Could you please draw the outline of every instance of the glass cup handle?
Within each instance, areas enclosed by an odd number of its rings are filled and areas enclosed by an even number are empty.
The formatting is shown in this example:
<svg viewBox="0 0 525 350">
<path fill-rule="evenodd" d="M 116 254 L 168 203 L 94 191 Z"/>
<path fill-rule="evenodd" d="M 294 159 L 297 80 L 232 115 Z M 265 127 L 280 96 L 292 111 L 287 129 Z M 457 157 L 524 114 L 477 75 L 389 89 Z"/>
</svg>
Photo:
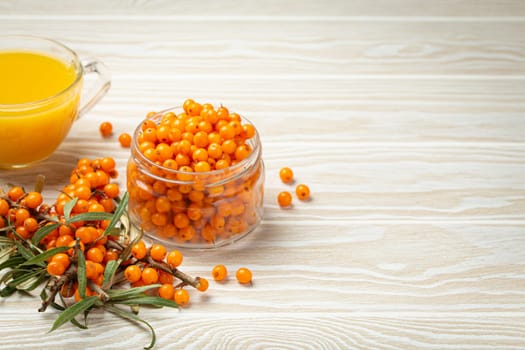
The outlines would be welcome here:
<svg viewBox="0 0 525 350">
<path fill-rule="evenodd" d="M 83 59 L 82 64 L 84 68 L 84 75 L 91 74 L 97 74 L 98 78 L 93 87 L 87 92 L 79 109 L 77 119 L 81 117 L 95 106 L 102 97 L 106 94 L 109 89 L 111 85 L 111 78 L 110 73 L 108 69 L 102 62 L 98 60 L 93 58 L 88 59 L 84 60 Z"/>
</svg>

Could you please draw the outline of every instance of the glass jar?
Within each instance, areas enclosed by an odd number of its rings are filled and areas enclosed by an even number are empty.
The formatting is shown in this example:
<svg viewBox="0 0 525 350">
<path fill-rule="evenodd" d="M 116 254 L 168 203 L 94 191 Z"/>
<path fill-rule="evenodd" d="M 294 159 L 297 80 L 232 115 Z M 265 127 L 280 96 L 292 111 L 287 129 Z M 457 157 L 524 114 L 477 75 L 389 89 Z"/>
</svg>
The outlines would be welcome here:
<svg viewBox="0 0 525 350">
<path fill-rule="evenodd" d="M 257 227 L 263 217 L 264 169 L 260 140 L 257 133 L 246 141 L 252 150 L 249 156 L 235 164 L 223 169 L 204 172 L 187 172 L 170 169 L 150 160 L 140 151 L 138 143 L 144 121 L 136 128 L 131 147 L 131 155 L 127 167 L 127 188 L 129 195 L 129 212 L 133 224 L 143 229 L 146 235 L 168 245 L 193 248 L 213 248 L 233 242 L 245 236 Z M 166 110 L 148 118 L 159 125 L 163 114 L 173 110 Z M 242 118 L 242 124 L 251 124 L 247 119 Z"/>
</svg>

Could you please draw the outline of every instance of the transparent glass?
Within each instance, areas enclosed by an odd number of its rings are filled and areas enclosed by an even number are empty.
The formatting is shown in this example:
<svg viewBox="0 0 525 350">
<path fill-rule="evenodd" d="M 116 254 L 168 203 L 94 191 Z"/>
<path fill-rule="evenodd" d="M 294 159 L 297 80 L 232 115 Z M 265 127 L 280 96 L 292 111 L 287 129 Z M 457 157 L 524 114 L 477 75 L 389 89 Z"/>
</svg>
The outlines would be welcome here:
<svg viewBox="0 0 525 350">
<path fill-rule="evenodd" d="M 55 95 L 28 102 L 7 104 L 0 104 L 0 168 L 16 168 L 29 166 L 50 156 L 66 137 L 74 121 L 94 106 L 104 95 L 110 87 L 110 75 L 103 63 L 95 59 L 89 59 L 82 63 L 76 53 L 60 43 L 49 39 L 27 36 L 0 36 L 0 53 L 24 52 L 38 54 L 52 58 L 59 61 L 74 71 L 75 79 L 69 86 Z M 84 77 L 88 74 L 95 74 L 97 79 L 89 91 L 83 92 L 83 85 Z M 0 77 L 0 90 L 7 91 L 10 86 L 2 86 L 3 82 Z M 3 60 L 0 64 L 10 64 Z"/>
<path fill-rule="evenodd" d="M 168 245 L 191 248 L 213 248 L 231 243 L 245 236 L 258 226 L 263 216 L 264 177 L 265 172 L 260 141 L 257 133 L 247 141 L 253 150 L 248 157 L 228 168 L 206 172 L 184 172 L 166 168 L 148 159 L 140 152 L 138 143 L 142 122 L 135 131 L 127 168 L 127 188 L 129 195 L 129 211 L 132 222 L 143 229 L 146 235 Z M 179 113 L 183 110 L 169 109 L 149 118 L 158 124 L 163 114 L 170 111 Z M 251 123 L 242 117 L 242 123 Z"/>
</svg>

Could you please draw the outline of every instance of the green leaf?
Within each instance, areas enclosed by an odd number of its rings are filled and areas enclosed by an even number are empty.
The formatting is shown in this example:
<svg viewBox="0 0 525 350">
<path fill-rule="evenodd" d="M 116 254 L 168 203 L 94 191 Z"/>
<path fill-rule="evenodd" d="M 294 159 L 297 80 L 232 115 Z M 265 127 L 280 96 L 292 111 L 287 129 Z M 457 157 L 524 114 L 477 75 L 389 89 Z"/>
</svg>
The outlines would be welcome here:
<svg viewBox="0 0 525 350">
<path fill-rule="evenodd" d="M 103 236 L 107 236 L 119 221 L 122 215 L 126 210 L 129 197 L 129 195 L 126 191 L 116 209 L 110 222 L 106 228 L 103 234 Z"/>
<path fill-rule="evenodd" d="M 76 215 L 73 216 L 66 221 L 67 224 L 69 224 L 80 221 L 91 221 L 108 220 L 112 218 L 113 214 L 105 212 L 85 212 L 87 213 L 83 213 Z"/>
<path fill-rule="evenodd" d="M 2 264 L 9 260 L 11 256 L 15 255 L 17 250 L 16 246 L 11 246 L 13 247 L 6 248 L 1 250 L 0 253 L 0 264 Z"/>
<path fill-rule="evenodd" d="M 18 266 L 26 261 L 26 259 L 20 255 L 15 255 L 13 256 L 12 256 L 7 260 L 1 264 L 0 265 L 0 271 L 6 268 L 11 268 L 17 266 Z"/>
<path fill-rule="evenodd" d="M 16 292 L 17 289 L 15 287 L 7 286 L 0 290 L 0 297 L 7 297 L 11 295 Z"/>
<path fill-rule="evenodd" d="M 87 310 L 93 306 L 98 300 L 98 296 L 90 296 L 78 302 L 67 308 L 58 316 L 49 332 L 51 332 L 55 330 L 61 326 L 65 323 L 70 321 L 76 317 L 79 314 Z"/>
<path fill-rule="evenodd" d="M 45 273 L 45 268 L 44 270 L 43 268 L 36 271 L 23 272 L 18 275 L 19 274 L 14 274 L 13 276 L 14 278 L 10 281 L 9 281 L 7 285 L 18 289 L 19 284 L 20 285 L 25 285 L 25 283 L 31 280 L 35 277 L 39 277 L 41 274 Z M 15 272 L 19 272 L 22 270 L 18 270 Z M 29 282 L 32 283 L 34 282 Z"/>
<path fill-rule="evenodd" d="M 146 321 L 142 319 L 134 314 L 133 313 L 122 310 L 121 309 L 114 306 L 106 305 L 105 308 L 110 312 L 120 317 L 131 321 L 138 322 L 142 323 L 148 327 L 151 333 L 151 340 L 150 344 L 146 347 L 143 348 L 146 350 L 152 349 L 155 344 L 156 340 L 156 335 L 154 330 L 152 326 Z"/>
<path fill-rule="evenodd" d="M 118 262 L 114 260 L 109 260 L 111 261 L 108 261 L 105 267 L 104 276 L 104 281 L 102 285 L 102 289 L 106 289 L 110 288 L 113 282 L 114 276 L 116 271 L 119 266 L 119 262 Z"/>
<path fill-rule="evenodd" d="M 35 254 L 25 247 L 18 241 L 15 241 L 16 246 L 18 251 L 24 258 L 29 259 L 33 258 L 35 255 Z"/>
<path fill-rule="evenodd" d="M 76 197 L 66 202 L 66 203 L 64 206 L 64 216 L 66 221 L 68 221 L 70 219 L 71 213 L 78 200 L 78 198 Z"/>
<path fill-rule="evenodd" d="M 0 245 L 11 246 L 15 245 L 14 244 L 13 240 L 9 238 L 4 236 L 0 236 Z"/>
<path fill-rule="evenodd" d="M 159 297 L 153 296 L 138 296 L 138 297 L 115 301 L 114 303 L 122 304 L 127 305 L 148 305 L 158 307 L 163 307 L 163 306 L 176 308 L 179 306 L 176 302 Z M 110 303 L 112 302 L 111 298 L 109 302 Z"/>
<path fill-rule="evenodd" d="M 21 264 L 20 266 L 35 265 L 43 266 L 45 267 L 46 266 L 45 261 L 49 260 L 48 259 L 56 254 L 70 249 L 70 247 L 68 246 L 63 246 L 59 247 L 53 248 L 42 253 L 37 255 Z"/>
<path fill-rule="evenodd" d="M 126 289 L 111 289 L 107 291 L 108 296 L 109 296 L 111 301 L 118 301 L 130 298 L 133 298 L 141 296 L 145 296 L 144 292 L 151 289 L 160 287 L 160 284 L 146 285 L 148 286 L 137 287 Z"/>
<path fill-rule="evenodd" d="M 33 290 L 44 282 L 47 278 L 45 274 L 41 273 L 39 276 L 35 276 L 32 278 L 17 285 L 16 287 L 18 290 L 22 290 L 28 292 L 32 291 Z"/>
<path fill-rule="evenodd" d="M 86 273 L 86 265 L 84 253 L 77 246 L 75 249 L 78 261 L 77 262 L 77 272 L 78 288 L 81 298 L 85 298 L 86 286 L 87 282 Z"/>
<path fill-rule="evenodd" d="M 32 241 L 33 244 L 39 244 L 41 240 L 53 231 L 59 227 L 59 224 L 55 223 L 54 224 L 48 225 L 43 226 L 37 230 L 33 236 Z"/>
</svg>

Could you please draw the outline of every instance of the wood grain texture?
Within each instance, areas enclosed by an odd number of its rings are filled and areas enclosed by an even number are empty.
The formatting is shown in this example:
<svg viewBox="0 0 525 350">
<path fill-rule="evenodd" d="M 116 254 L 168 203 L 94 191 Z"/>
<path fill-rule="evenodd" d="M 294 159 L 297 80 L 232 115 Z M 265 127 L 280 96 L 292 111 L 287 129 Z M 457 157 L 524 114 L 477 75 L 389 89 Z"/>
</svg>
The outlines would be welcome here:
<svg viewBox="0 0 525 350">
<path fill-rule="evenodd" d="M 120 184 L 125 185 L 125 168 L 130 150 L 121 148 L 114 137 L 102 140 L 97 127 L 104 120 L 112 121 L 116 133 L 132 131 L 149 111 L 178 105 L 187 97 L 224 104 L 254 121 L 261 135 L 266 168 L 265 219 L 257 230 L 236 244 L 212 251 L 185 250 L 184 271 L 209 278 L 211 267 L 221 262 L 232 270 L 245 265 L 254 271 L 254 286 L 242 287 L 231 278 L 225 283 L 211 282 L 207 294 L 191 291 L 192 305 L 185 310 L 141 310 L 157 330 L 159 349 L 525 349 L 525 50 L 525 4 L 521 1 L 459 1 L 421 2 L 413 0 L 377 1 L 283 1 L 236 2 L 148 1 L 40 2 L 24 0 L 0 2 L 0 32 L 49 36 L 66 43 L 83 57 L 97 56 L 107 64 L 113 75 L 111 92 L 87 115 L 75 123 L 68 137 L 54 155 L 36 167 L 14 172 L 0 170 L 0 186 L 11 181 L 30 187 L 37 172 L 46 175 L 45 199 L 52 200 L 66 181 L 73 163 L 80 157 L 113 156 L 117 162 Z M 94 313 L 88 330 L 81 331 L 69 325 L 47 335 L 56 313 L 37 313 L 38 298 L 20 295 L 0 301 L 0 349 L 140 348 L 149 342 L 148 331 L 101 312 Z M 306 183 L 313 189 L 311 202 L 295 201 L 292 209 L 281 210 L 274 199 L 279 191 L 294 189 L 279 182 L 278 169 L 289 165 L 295 170 L 297 183 Z"/>
</svg>

